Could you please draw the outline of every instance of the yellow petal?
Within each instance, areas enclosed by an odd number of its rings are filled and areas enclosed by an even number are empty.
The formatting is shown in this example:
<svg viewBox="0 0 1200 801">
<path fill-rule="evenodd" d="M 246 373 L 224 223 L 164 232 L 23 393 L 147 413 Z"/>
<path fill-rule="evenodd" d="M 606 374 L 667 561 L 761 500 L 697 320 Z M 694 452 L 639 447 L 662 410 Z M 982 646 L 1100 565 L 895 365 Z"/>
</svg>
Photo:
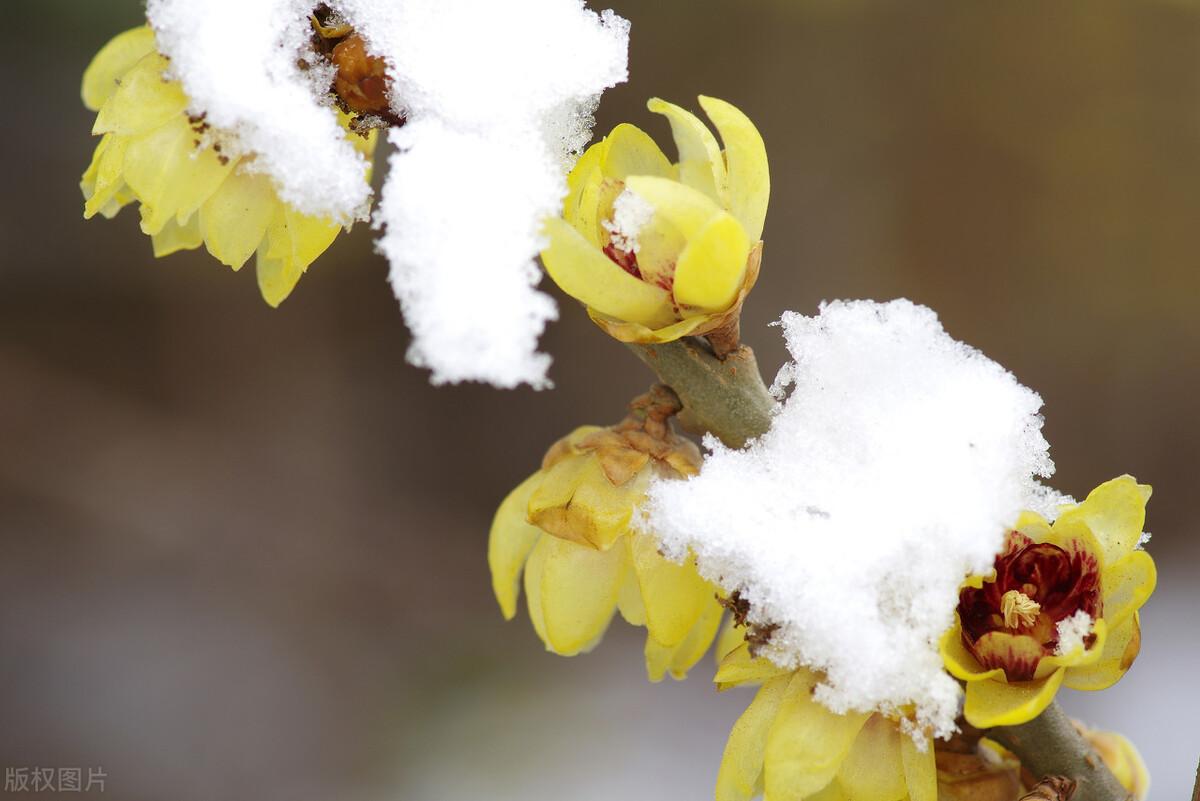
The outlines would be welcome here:
<svg viewBox="0 0 1200 801">
<path fill-rule="evenodd" d="M 1049 534 L 1051 526 L 1042 515 L 1031 511 L 1023 511 L 1019 516 L 1014 528 L 1031 539 L 1035 542 L 1044 542 Z"/>
<path fill-rule="evenodd" d="M 662 646 L 649 633 L 646 638 L 645 653 L 648 676 L 651 682 L 659 682 L 668 671 L 673 679 L 684 679 L 687 673 L 702 657 L 712 643 L 721 621 L 722 609 L 716 603 L 706 608 L 681 642 L 673 647 Z"/>
<path fill-rule="evenodd" d="M 724 215 L 712 221 L 695 237 L 690 240 L 679 258 L 676 268 L 674 284 L 674 295 L 678 303 L 706 312 L 724 311 L 730 307 L 737 298 L 744 281 L 751 245 L 740 223 L 731 216 Z"/>
<path fill-rule="evenodd" d="M 804 801 L 852 801 L 851 797 L 845 790 L 839 781 L 834 778 L 826 787 L 814 794 L 807 797 Z"/>
<path fill-rule="evenodd" d="M 745 628 L 736 624 L 735 618 L 731 615 L 725 619 L 718 636 L 715 651 L 718 667 L 723 659 L 740 646 L 745 644 Z"/>
<path fill-rule="evenodd" d="M 759 690 L 750 705 L 734 724 L 725 747 L 717 779 L 715 795 L 716 801 L 748 801 L 753 795 L 763 770 L 764 758 L 768 734 L 784 699 L 791 677 L 786 675 L 777 677 L 765 683 Z"/>
<path fill-rule="evenodd" d="M 877 714 L 871 716 L 863 726 L 838 770 L 837 780 L 843 790 L 852 801 L 899 801 L 906 795 L 905 768 L 902 753 L 902 739 L 910 739 L 900 734 L 897 724 Z"/>
<path fill-rule="evenodd" d="M 654 97 L 647 104 L 650 111 L 666 116 L 671 126 L 673 137 L 679 153 L 679 180 L 685 184 L 704 193 L 716 202 L 722 203 L 727 191 L 727 179 L 724 161 L 719 143 L 706 125 L 692 113 L 676 105 Z"/>
<path fill-rule="evenodd" d="M 98 213 L 111 217 L 107 212 L 116 200 L 118 209 L 132 200 L 132 195 L 127 191 L 123 171 L 125 155 L 128 139 L 114 134 L 106 134 L 101 140 L 94 153 L 92 162 L 82 179 L 81 186 L 85 199 L 84 219 L 90 219 Z"/>
<path fill-rule="evenodd" d="M 186 223 L 181 225 L 173 219 L 168 221 L 166 225 L 156 234 L 152 236 L 153 253 L 156 258 L 161 258 L 182 250 L 190 250 L 200 247 L 203 243 L 203 237 L 200 230 L 197 219 L 194 217 Z"/>
<path fill-rule="evenodd" d="M 528 613 L 535 632 L 548 650 L 552 650 L 549 644 L 549 640 L 546 631 L 542 589 L 546 557 L 549 552 L 547 548 L 538 546 L 542 540 L 553 539 L 550 535 L 542 535 L 531 551 L 525 565 L 523 580 L 526 598 Z"/>
<path fill-rule="evenodd" d="M 630 175 L 648 175 L 674 179 L 676 172 L 674 167 L 651 137 L 635 126 L 623 123 L 615 127 L 605 141 L 606 146 L 600 154 L 600 167 L 605 178 L 625 181 Z"/>
<path fill-rule="evenodd" d="M 628 568 L 623 573 L 622 583 L 618 596 L 618 610 L 624 620 L 632 626 L 644 626 L 646 621 L 646 612 L 636 574 L 631 565 L 628 565 L 628 555 L 624 548 L 619 550 L 625 551 L 625 559 Z"/>
<path fill-rule="evenodd" d="M 964 715 L 971 725 L 981 728 L 1025 723 L 1038 716 L 1052 701 L 1064 677 L 1064 670 L 1059 669 L 1047 678 L 1028 682 L 1008 683 L 995 679 L 967 682 Z"/>
<path fill-rule="evenodd" d="M 1090 647 L 1078 647 L 1064 655 L 1054 655 L 1042 657 L 1038 665 L 1034 678 L 1039 679 L 1046 677 L 1059 668 L 1070 668 L 1095 664 L 1101 658 L 1107 642 L 1108 628 L 1106 620 L 1102 618 L 1093 621 L 1092 632 L 1095 638 Z"/>
<path fill-rule="evenodd" d="M 573 227 L 561 218 L 547 219 L 545 230 L 550 245 L 541 253 L 543 264 L 553 280 L 564 292 L 605 315 L 654 327 L 659 327 L 673 322 L 675 318 L 668 293 L 660 288 L 644 282 L 628 273 L 608 258 Z"/>
<path fill-rule="evenodd" d="M 92 133 L 97 135 L 112 132 L 133 136 L 148 132 L 174 119 L 188 123 L 185 116 L 188 100 L 179 83 L 165 78 L 168 61 L 158 53 L 151 53 L 140 60 L 122 77 L 119 88 L 109 96 L 100 109 Z"/>
<path fill-rule="evenodd" d="M 1112 564 L 1133 551 L 1143 531 L 1145 520 L 1145 508 L 1151 494 L 1151 486 L 1141 485 L 1131 476 L 1125 475 L 1104 483 L 1092 491 L 1082 503 L 1064 510 L 1056 521 L 1054 528 L 1081 520 L 1087 526 L 1103 548 L 1104 564 Z"/>
<path fill-rule="evenodd" d="M 944 665 L 949 673 L 956 678 L 966 681 L 984 680 L 1002 677 L 1004 673 L 1002 668 L 984 669 L 975 657 L 962 642 L 962 629 L 957 619 L 955 623 L 943 636 L 939 646 Z"/>
<path fill-rule="evenodd" d="M 83 103 L 89 110 L 98 111 L 117 89 L 121 78 L 143 58 L 153 52 L 156 46 L 153 32 L 149 26 L 141 26 L 119 34 L 107 43 L 97 54 L 84 72 L 81 91 Z"/>
<path fill-rule="evenodd" d="M 514 617 L 520 590 L 521 573 L 531 550 L 542 535 L 541 530 L 529 523 L 526 518 L 526 509 L 529 496 L 537 482 L 538 475 L 534 474 L 519 485 L 501 503 L 494 517 L 489 534 L 488 560 L 493 590 L 505 619 L 510 620 Z"/>
<path fill-rule="evenodd" d="M 1066 670 L 1063 684 L 1072 689 L 1093 691 L 1105 689 L 1115 684 L 1131 666 L 1136 658 L 1140 649 L 1140 623 L 1136 611 L 1125 623 L 1109 632 L 1098 659 L 1092 664 L 1081 666 L 1072 666 Z"/>
<path fill-rule="evenodd" d="M 192 133 L 185 118 L 177 118 L 155 130 L 131 140 L 125 154 L 123 172 L 125 180 L 143 205 L 142 231 L 148 235 L 156 234 L 172 218 L 185 223 L 217 189 L 230 173 L 233 165 L 221 163 L 217 155 L 209 149 L 196 152 Z"/>
<path fill-rule="evenodd" d="M 791 672 L 762 657 L 755 657 L 751 655 L 748 643 L 743 642 L 730 651 L 721 661 L 714 679 L 721 691 L 734 686 L 764 682 L 782 674 Z"/>
<path fill-rule="evenodd" d="M 768 735 L 764 760 L 766 796 L 773 801 L 797 801 L 824 788 L 834 777 L 870 715 L 866 713 L 836 714 L 813 699 L 813 692 L 818 680 L 809 670 L 799 670 L 793 677 Z"/>
<path fill-rule="evenodd" d="M 646 470 L 620 486 L 614 486 L 608 479 L 598 459 L 592 454 L 574 454 L 542 471 L 542 480 L 529 498 L 528 519 L 545 531 L 558 537 L 601 550 L 607 550 L 626 533 L 635 507 L 642 499 L 651 476 Z"/>
<path fill-rule="evenodd" d="M 1106 566 L 1101 575 L 1101 587 L 1103 595 L 1103 606 L 1102 615 L 1112 629 L 1121 626 L 1142 606 L 1154 591 L 1156 584 L 1156 566 L 1151 556 L 1146 551 L 1132 551 L 1127 556 Z"/>
<path fill-rule="evenodd" d="M 604 181 L 601 166 L 608 144 L 606 139 L 588 148 L 567 176 L 568 191 L 563 204 L 563 218 L 574 227 L 593 245 L 598 248 L 603 246 L 600 223 L 598 217 L 600 201 L 601 187 Z"/>
<path fill-rule="evenodd" d="M 280 202 L 267 176 L 234 170 L 200 208 L 199 218 L 208 251 L 222 263 L 238 271 L 262 244 L 269 224 L 279 210 Z"/>
<path fill-rule="evenodd" d="M 937 801 L 938 797 L 937 776 L 934 745 L 932 739 L 926 739 L 924 750 L 920 750 L 910 736 L 904 736 L 901 741 L 901 751 L 905 780 L 909 801 Z"/>
<path fill-rule="evenodd" d="M 301 214 L 280 202 L 275 216 L 267 229 L 267 235 L 259 249 L 256 264 L 257 279 L 262 296 L 269 305 L 276 307 L 289 296 L 301 276 L 312 262 L 330 246 L 342 228 L 336 223 Z"/>
<path fill-rule="evenodd" d="M 570 656 L 590 649 L 599 641 L 614 614 L 621 580 L 621 558 L 619 550 L 599 551 L 551 536 L 543 536 L 535 546 L 526 567 L 527 572 L 534 563 L 533 555 L 541 552 L 539 562 L 541 569 L 539 593 L 547 648 L 561 655 Z"/>
<path fill-rule="evenodd" d="M 626 182 L 626 188 L 639 196 L 655 208 L 656 215 L 675 227 L 683 237 L 690 239 L 699 235 L 701 231 L 715 220 L 728 214 L 712 200 L 700 192 L 676 181 L 654 176 L 630 176 Z"/>
<path fill-rule="evenodd" d="M 679 644 L 705 612 L 713 608 L 720 609 L 716 601 L 715 588 L 700 576 L 691 559 L 682 564 L 673 563 L 659 553 L 657 543 L 650 535 L 639 532 L 630 535 L 627 539 L 631 562 L 636 573 L 645 607 L 648 632 L 659 644 L 670 648 Z"/>
<path fill-rule="evenodd" d="M 770 193 L 769 169 L 765 145 L 756 127 L 741 111 L 727 102 L 714 98 L 701 96 L 698 101 L 717 129 L 724 144 L 728 173 L 728 202 L 724 205 L 742 224 L 750 240 L 755 241 L 761 239 Z"/>
</svg>

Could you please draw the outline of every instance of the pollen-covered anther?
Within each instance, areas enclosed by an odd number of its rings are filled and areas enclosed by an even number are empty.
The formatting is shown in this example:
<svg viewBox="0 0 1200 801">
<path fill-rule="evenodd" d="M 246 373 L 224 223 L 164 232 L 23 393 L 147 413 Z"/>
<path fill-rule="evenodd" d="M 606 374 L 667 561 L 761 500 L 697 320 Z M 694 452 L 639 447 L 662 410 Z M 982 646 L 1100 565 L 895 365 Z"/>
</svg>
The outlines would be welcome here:
<svg viewBox="0 0 1200 801">
<path fill-rule="evenodd" d="M 1035 623 L 1041 610 L 1041 606 L 1022 591 L 1016 590 L 1009 590 L 1001 598 L 1001 610 L 1005 627 L 1011 630 L 1030 627 Z"/>
</svg>

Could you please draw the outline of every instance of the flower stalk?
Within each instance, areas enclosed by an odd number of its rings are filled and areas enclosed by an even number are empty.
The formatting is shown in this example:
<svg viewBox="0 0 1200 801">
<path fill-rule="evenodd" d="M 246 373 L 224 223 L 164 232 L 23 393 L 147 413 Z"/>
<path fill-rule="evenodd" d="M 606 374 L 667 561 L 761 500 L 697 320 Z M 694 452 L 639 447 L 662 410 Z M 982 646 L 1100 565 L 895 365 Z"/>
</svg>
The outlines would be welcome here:
<svg viewBox="0 0 1200 801">
<path fill-rule="evenodd" d="M 1055 701 L 1037 717 L 1027 723 L 993 728 L 986 732 L 986 736 L 998 742 L 1017 756 L 1025 767 L 1035 776 L 1059 775 L 1069 777 L 1078 784 L 1072 801 L 1124 801 L 1131 796 L 1121 785 L 1094 750 L 1079 733 L 1068 716 Z"/>
<path fill-rule="evenodd" d="M 630 349 L 667 385 L 675 391 L 684 406 L 677 419 L 689 433 L 711 433 L 729 447 L 739 448 L 768 430 L 775 402 L 763 381 L 752 349 L 742 344 L 720 360 L 703 340 L 688 337 L 662 344 L 629 344 Z"/>
</svg>

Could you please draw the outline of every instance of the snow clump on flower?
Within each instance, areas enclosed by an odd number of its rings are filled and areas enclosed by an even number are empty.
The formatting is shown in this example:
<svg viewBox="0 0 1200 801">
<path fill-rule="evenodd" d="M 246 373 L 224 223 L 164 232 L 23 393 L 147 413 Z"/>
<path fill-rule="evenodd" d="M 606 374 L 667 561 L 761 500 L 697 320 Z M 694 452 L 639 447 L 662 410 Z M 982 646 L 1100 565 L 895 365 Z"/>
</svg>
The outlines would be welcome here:
<svg viewBox="0 0 1200 801">
<path fill-rule="evenodd" d="M 899 300 L 882 304 L 865 301 L 827 303 L 814 318 L 787 312 L 781 322 L 793 361 L 780 371 L 773 390 L 783 399 L 768 433 L 739 451 L 706 438 L 709 455 L 698 478 L 652 485 L 642 521 L 676 559 L 694 552 L 703 576 L 750 602 L 750 622 L 775 628 L 761 653 L 784 667 L 808 666 L 825 673 L 816 698 L 834 711 L 873 710 L 896 714 L 912 704 L 917 724 L 942 737 L 954 732 L 961 689 L 943 669 L 937 641 L 952 622 L 960 585 L 968 574 L 986 574 L 1021 509 L 1053 506 L 1055 497 L 1036 481 L 1054 471 L 1041 430 L 1040 397 L 980 352 L 949 337 L 931 309 Z"/>
<path fill-rule="evenodd" d="M 593 13 L 579 0 L 346 0 L 326 3 L 365 40 L 369 52 L 387 62 L 393 111 L 408 121 L 387 134 L 396 149 L 373 222 L 383 231 L 379 247 L 391 263 L 390 278 L 414 335 L 409 360 L 432 370 L 434 382 L 487 381 L 503 387 L 548 385 L 549 356 L 537 352 L 537 337 L 558 312 L 551 298 L 535 289 L 541 275 L 533 259 L 542 247 L 542 220 L 556 213 L 565 191 L 565 171 L 590 136 L 593 110 L 601 92 L 627 78 L 628 23 L 611 12 Z M 315 0 L 148 0 L 148 14 L 161 49 L 191 99 L 193 113 L 232 135 L 243 152 L 255 154 L 255 167 L 270 175 L 284 200 L 300 211 L 345 222 L 364 216 L 370 200 L 365 161 L 345 139 L 328 96 L 329 75 L 306 60 Z"/>
</svg>

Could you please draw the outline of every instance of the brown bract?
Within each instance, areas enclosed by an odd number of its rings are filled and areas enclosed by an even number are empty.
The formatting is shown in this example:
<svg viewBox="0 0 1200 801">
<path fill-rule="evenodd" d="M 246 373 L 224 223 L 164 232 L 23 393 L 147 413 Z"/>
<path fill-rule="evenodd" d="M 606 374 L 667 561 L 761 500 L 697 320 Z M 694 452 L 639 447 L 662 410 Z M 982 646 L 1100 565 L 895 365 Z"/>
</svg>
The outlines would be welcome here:
<svg viewBox="0 0 1200 801">
<path fill-rule="evenodd" d="M 383 59 L 368 53 L 365 41 L 359 34 L 355 33 L 346 37 L 332 49 L 331 58 L 337 70 L 334 86 L 335 92 L 348 108 L 356 112 L 371 114 L 384 114 L 390 111 L 389 85 L 390 81 L 386 72 L 386 63 Z"/>
</svg>

